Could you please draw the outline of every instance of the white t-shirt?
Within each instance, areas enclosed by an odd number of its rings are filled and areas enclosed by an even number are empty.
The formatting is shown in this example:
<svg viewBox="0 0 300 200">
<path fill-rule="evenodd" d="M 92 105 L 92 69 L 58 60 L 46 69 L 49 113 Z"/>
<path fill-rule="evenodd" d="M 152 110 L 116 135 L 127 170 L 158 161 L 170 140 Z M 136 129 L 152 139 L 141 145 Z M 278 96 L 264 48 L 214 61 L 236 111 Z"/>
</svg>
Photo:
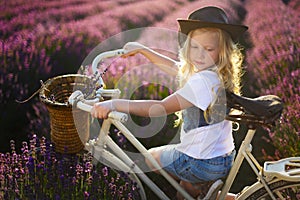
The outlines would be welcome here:
<svg viewBox="0 0 300 200">
<path fill-rule="evenodd" d="M 193 124 L 194 122 L 186 121 L 184 120 L 182 125 L 180 138 L 181 142 L 176 146 L 176 149 L 192 157 L 199 159 L 207 159 L 223 155 L 230 152 L 234 149 L 234 143 L 232 133 L 232 125 L 230 121 L 224 120 L 218 123 L 205 126 L 195 127 L 191 129 L 185 130 L 185 123 Z M 196 107 L 203 111 L 207 109 L 207 108 L 216 96 L 217 89 L 221 86 L 218 76 L 214 71 L 205 70 L 200 72 L 193 75 L 181 89 L 179 89 L 176 93 L 190 102 Z M 199 119 L 194 119 L 192 117 L 191 121 L 196 121 Z"/>
</svg>

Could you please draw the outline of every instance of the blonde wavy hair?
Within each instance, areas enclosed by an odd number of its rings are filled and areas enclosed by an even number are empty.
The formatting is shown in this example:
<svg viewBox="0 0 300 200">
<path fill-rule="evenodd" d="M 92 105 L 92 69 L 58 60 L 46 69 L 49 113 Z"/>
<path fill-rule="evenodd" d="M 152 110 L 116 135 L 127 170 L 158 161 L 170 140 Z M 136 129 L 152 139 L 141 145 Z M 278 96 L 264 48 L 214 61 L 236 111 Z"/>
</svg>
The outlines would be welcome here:
<svg viewBox="0 0 300 200">
<path fill-rule="evenodd" d="M 188 78 L 197 72 L 196 68 L 191 62 L 189 56 L 190 47 L 191 39 L 192 34 L 196 31 L 217 33 L 219 41 L 219 47 L 220 51 L 218 60 L 213 69 L 217 73 L 220 80 L 226 90 L 232 92 L 236 94 L 241 94 L 241 86 L 242 68 L 242 64 L 244 57 L 242 53 L 242 48 L 238 44 L 233 41 L 228 33 L 220 29 L 216 28 L 212 28 L 208 27 L 194 30 L 189 33 L 187 39 L 182 47 L 179 52 L 180 66 L 178 74 L 179 83 L 181 87 L 187 82 Z M 212 108 L 215 101 L 211 103 L 211 104 L 204 113 L 204 117 L 209 124 L 208 115 L 212 115 Z"/>
</svg>

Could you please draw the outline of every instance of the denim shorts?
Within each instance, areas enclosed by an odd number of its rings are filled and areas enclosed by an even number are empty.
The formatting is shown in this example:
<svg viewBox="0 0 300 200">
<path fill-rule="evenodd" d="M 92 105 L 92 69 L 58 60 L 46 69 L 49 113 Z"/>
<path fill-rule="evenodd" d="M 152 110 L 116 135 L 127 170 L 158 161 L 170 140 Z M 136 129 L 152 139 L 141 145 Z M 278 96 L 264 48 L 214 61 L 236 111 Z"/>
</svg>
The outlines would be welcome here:
<svg viewBox="0 0 300 200">
<path fill-rule="evenodd" d="M 208 159 L 196 159 L 176 150 L 174 146 L 173 148 L 171 144 L 170 147 L 168 147 L 161 152 L 160 159 L 163 168 L 169 173 L 176 176 L 181 180 L 186 181 L 192 183 L 197 183 L 215 180 L 223 178 L 227 176 L 232 166 L 234 160 L 235 154 L 235 150 L 223 156 L 219 156 L 214 158 Z"/>
</svg>

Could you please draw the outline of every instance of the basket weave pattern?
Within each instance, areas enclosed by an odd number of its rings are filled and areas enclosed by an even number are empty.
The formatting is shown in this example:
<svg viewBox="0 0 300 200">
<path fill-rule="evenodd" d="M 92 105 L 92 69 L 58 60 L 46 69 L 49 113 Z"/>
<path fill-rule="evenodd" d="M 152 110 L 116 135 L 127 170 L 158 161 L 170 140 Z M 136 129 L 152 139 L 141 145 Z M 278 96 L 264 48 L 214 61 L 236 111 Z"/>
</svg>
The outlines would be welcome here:
<svg viewBox="0 0 300 200">
<path fill-rule="evenodd" d="M 89 115 L 87 112 L 72 108 L 68 103 L 68 99 L 72 92 L 76 90 L 80 90 L 82 91 L 91 86 L 92 80 L 86 76 L 77 74 L 71 74 L 69 75 L 57 76 L 46 81 L 43 87 L 40 92 L 40 99 L 46 106 L 49 112 L 50 117 L 51 133 L 51 139 L 55 146 L 56 151 L 62 153 L 77 153 L 81 151 L 84 147 L 84 143 L 88 140 L 89 134 Z"/>
</svg>

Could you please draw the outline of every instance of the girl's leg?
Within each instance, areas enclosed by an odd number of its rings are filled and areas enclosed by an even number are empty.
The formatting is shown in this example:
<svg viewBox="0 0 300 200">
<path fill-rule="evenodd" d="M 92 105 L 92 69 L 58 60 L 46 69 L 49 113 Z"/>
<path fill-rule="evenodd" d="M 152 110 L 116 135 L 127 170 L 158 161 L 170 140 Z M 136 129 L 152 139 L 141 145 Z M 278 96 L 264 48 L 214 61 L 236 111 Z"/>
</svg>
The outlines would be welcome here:
<svg viewBox="0 0 300 200">
<path fill-rule="evenodd" d="M 162 168 L 161 160 L 160 162 L 160 158 L 162 151 L 166 150 L 165 149 L 163 145 L 162 147 L 153 148 L 147 151 L 149 151 L 149 152 L 158 163 Z M 153 172 L 158 173 L 159 173 L 157 169 L 155 169 L 155 168 L 152 164 L 148 159 L 145 159 L 145 161 L 148 166 Z M 171 174 L 169 174 L 171 177 L 178 181 L 179 181 L 178 177 L 175 176 Z"/>
<path fill-rule="evenodd" d="M 162 166 L 160 160 L 161 148 L 153 148 L 149 150 L 148 151 L 158 163 L 161 167 Z M 145 159 L 146 164 L 148 165 L 151 170 L 157 173 L 157 169 L 155 169 L 151 162 L 147 159 Z"/>
<path fill-rule="evenodd" d="M 184 181 L 180 181 L 180 184 L 185 190 L 187 192 L 194 198 L 198 197 L 200 193 L 200 191 L 195 188 L 191 183 Z M 183 196 L 178 192 L 177 193 L 177 200 L 184 200 Z"/>
<path fill-rule="evenodd" d="M 208 182 L 196 184 L 192 184 L 189 182 L 184 181 L 180 180 L 177 176 L 174 175 L 169 173 L 175 180 L 180 181 L 180 184 L 192 197 L 197 198 L 200 194 L 201 193 L 205 193 L 208 191 L 209 187 L 208 187 L 207 191 L 203 191 L 206 189 L 199 189 L 202 187 L 198 187 L 202 184 L 208 184 Z M 166 145 L 168 146 L 163 146 L 155 148 L 150 149 L 149 152 L 154 158 L 158 163 L 161 166 L 163 166 L 160 159 L 161 159 L 161 155 L 163 151 L 167 151 L 173 148 L 172 145 Z M 146 164 L 150 167 L 151 170 L 157 173 L 158 173 L 157 169 L 155 169 L 149 160 L 145 159 Z M 225 200 L 233 200 L 235 199 L 235 195 L 230 193 L 226 196 Z M 179 194 L 181 193 L 177 193 L 177 199 L 185 199 Z M 174 157 L 170 154 L 169 156 L 165 156 L 165 158 L 168 157 Z"/>
</svg>

